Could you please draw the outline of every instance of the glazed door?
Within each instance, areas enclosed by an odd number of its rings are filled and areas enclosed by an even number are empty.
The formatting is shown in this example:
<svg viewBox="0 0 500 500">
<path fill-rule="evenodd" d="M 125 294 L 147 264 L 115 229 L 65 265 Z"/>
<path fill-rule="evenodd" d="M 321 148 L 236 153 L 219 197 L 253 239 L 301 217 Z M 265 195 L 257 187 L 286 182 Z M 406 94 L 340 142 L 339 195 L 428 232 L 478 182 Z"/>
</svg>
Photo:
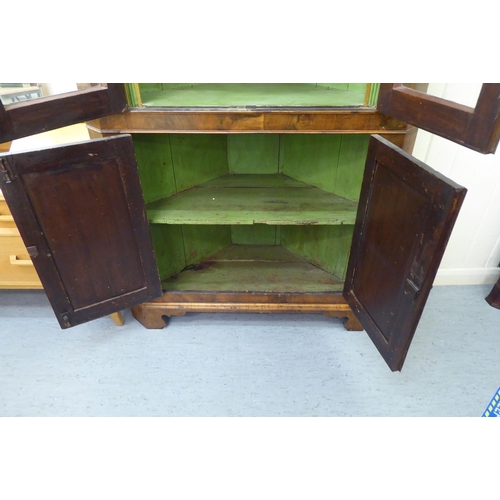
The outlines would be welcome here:
<svg viewBox="0 0 500 500">
<path fill-rule="evenodd" d="M 131 136 L 125 135 L 35 151 L 1 155 L 0 160 L 0 186 L 45 290 L 62 328 L 74 326 L 160 296 L 161 290 L 135 158 Z"/>
<path fill-rule="evenodd" d="M 344 296 L 392 371 L 401 369 L 435 277 L 448 240 L 466 192 L 465 188 L 459 186 L 379 136 L 372 136 L 370 142 L 344 291 Z"/>
<path fill-rule="evenodd" d="M 394 117 L 479 152 L 484 153 L 494 153 L 500 140 L 500 83 L 487 83 L 483 84 L 476 106 L 472 108 L 440 98 L 434 97 L 414 89 L 409 88 L 400 83 L 380 84 L 379 98 L 377 105 L 377 110 L 384 114 Z"/>
<path fill-rule="evenodd" d="M 98 84 L 89 88 L 58 95 L 39 98 L 27 101 L 4 105 L 0 101 L 0 143 L 8 142 L 23 137 L 90 120 L 112 114 L 120 113 L 126 110 L 127 104 L 124 84 Z"/>
</svg>

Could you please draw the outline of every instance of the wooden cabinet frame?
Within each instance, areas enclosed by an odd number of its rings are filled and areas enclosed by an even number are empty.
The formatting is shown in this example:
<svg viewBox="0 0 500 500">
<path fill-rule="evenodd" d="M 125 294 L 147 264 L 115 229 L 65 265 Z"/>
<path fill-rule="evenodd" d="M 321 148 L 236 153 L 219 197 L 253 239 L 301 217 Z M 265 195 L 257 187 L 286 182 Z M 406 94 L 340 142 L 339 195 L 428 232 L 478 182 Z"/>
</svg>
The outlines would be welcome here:
<svg viewBox="0 0 500 500">
<path fill-rule="evenodd" d="M 130 137 L 92 141 L 53 149 L 53 153 L 39 151 L 19 154 L 19 158 L 28 163 L 17 163 L 14 155 L 3 155 L 0 171 L 0 184 L 35 264 L 48 294 L 57 289 L 58 296 L 52 301 L 62 327 L 72 326 L 158 296 L 160 289 L 152 246 L 147 234 L 147 221 Z M 464 195 L 465 190 L 380 138 L 372 138 L 359 207 L 344 293 L 347 301 L 337 292 L 328 292 L 319 300 L 304 292 L 281 294 L 227 294 L 212 292 L 201 294 L 169 294 L 133 308 L 134 316 L 149 327 L 162 328 L 164 316 L 183 314 L 188 310 L 201 311 L 315 312 L 348 319 L 348 328 L 359 329 L 363 325 L 392 370 L 400 371 Z M 397 84 L 382 84 L 378 109 L 389 117 L 373 110 L 336 110 L 318 111 L 305 115 L 303 111 L 270 113 L 245 111 L 243 121 L 228 119 L 230 112 L 193 114 L 171 111 L 133 111 L 103 119 L 120 125 L 117 129 L 96 131 L 104 135 L 128 132 L 195 132 L 208 131 L 218 133 L 250 132 L 277 133 L 373 133 L 406 136 L 403 120 L 477 150 L 493 151 L 500 137 L 499 120 L 500 84 L 485 84 L 475 109 L 432 98 Z M 116 221 L 133 220 L 126 231 L 118 230 L 118 237 L 130 241 L 128 254 L 115 249 L 115 256 L 124 270 L 139 259 L 142 263 L 145 282 L 131 293 L 126 290 L 126 279 L 116 288 L 125 290 L 122 296 L 116 292 L 92 305 L 89 293 L 84 297 L 88 304 L 71 309 L 70 284 L 48 267 L 57 267 L 58 251 L 71 224 L 49 231 L 50 217 L 37 213 L 37 203 L 45 210 L 44 194 L 38 191 L 38 176 L 47 173 L 42 185 L 60 208 L 73 201 L 73 197 L 63 192 L 56 201 L 57 190 L 51 186 L 50 176 L 72 174 L 72 189 L 78 189 L 78 178 L 103 167 L 119 174 L 107 176 L 110 193 L 113 189 L 122 206 L 113 213 Z M 21 136 L 124 111 L 124 86 L 109 85 L 66 95 L 1 107 L 0 140 L 7 141 Z M 422 230 L 409 231 L 403 250 L 411 257 L 411 263 L 401 261 L 392 289 L 402 291 L 399 298 L 387 297 L 385 315 L 398 315 L 401 320 L 384 334 L 368 312 L 374 302 L 357 277 L 360 273 L 377 278 L 367 287 L 375 287 L 384 278 L 375 272 L 359 271 L 362 253 L 366 254 L 373 245 L 364 237 L 366 228 L 370 231 L 370 213 L 391 219 L 396 213 L 399 228 L 405 227 L 405 215 L 412 212 L 424 221 Z M 378 165 L 386 165 L 385 179 L 399 178 L 384 184 L 397 184 L 417 199 L 415 211 L 409 203 L 401 212 L 394 205 L 387 210 L 371 206 L 372 200 L 390 199 L 375 181 Z M 97 206 L 81 206 L 82 213 L 101 213 L 101 206 L 116 205 L 107 199 L 106 190 L 99 186 L 100 195 L 95 197 Z M 377 121 L 377 130 L 371 130 L 366 119 Z M 85 201 L 92 201 L 93 191 L 85 179 L 87 192 L 92 193 Z M 66 254 L 64 265 L 72 272 L 70 259 Z M 364 297 L 369 299 L 367 307 L 358 299 Z M 47 236 L 57 243 L 45 244 Z M 82 234 L 89 234 L 82 221 Z M 47 265 L 36 264 L 43 259 L 47 259 Z M 117 141 L 122 146 L 113 153 Z M 39 221 L 47 226 L 40 231 Z M 84 300 L 74 295 L 75 303 Z M 390 241 L 382 250 L 390 248 Z"/>
</svg>

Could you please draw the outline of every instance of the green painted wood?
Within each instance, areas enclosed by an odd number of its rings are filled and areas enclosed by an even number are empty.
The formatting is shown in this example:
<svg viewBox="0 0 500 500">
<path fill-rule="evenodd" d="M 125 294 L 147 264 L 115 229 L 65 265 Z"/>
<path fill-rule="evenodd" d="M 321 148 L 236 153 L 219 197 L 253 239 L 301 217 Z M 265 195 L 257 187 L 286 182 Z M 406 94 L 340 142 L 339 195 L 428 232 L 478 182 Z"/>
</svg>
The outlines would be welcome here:
<svg viewBox="0 0 500 500">
<path fill-rule="evenodd" d="M 326 271 L 333 274 L 341 280 L 345 279 L 347 264 L 353 233 L 353 226 L 289 226 L 281 228 L 281 242 L 285 248 L 304 258 L 308 261 Z"/>
<path fill-rule="evenodd" d="M 127 98 L 127 102 L 130 107 L 138 107 L 140 102 L 140 96 L 137 91 L 136 85 L 132 83 L 123 84 L 125 85 L 126 94 Z"/>
<path fill-rule="evenodd" d="M 332 261 L 336 259 L 335 269 L 331 272 L 343 281 L 344 281 L 346 276 L 349 256 L 353 238 L 354 230 L 354 226 L 344 226 L 330 226 L 330 248 L 334 248 L 335 252 L 332 251 Z"/>
<path fill-rule="evenodd" d="M 293 225 L 302 224 L 311 225 L 354 224 L 357 207 L 356 203 L 326 192 L 314 187 L 282 187 L 256 188 L 245 182 L 251 176 L 242 176 L 241 187 L 230 188 L 210 187 L 197 187 L 167 198 L 148 204 L 147 208 L 149 220 L 154 223 L 175 224 L 248 224 Z"/>
<path fill-rule="evenodd" d="M 341 135 L 341 144 L 336 175 L 335 190 L 335 194 L 357 202 L 359 198 L 368 149 L 369 135 L 346 135 Z"/>
<path fill-rule="evenodd" d="M 304 262 L 304 259 L 299 256 L 294 254 L 282 246 L 278 245 L 248 244 L 249 245 L 234 244 L 224 248 L 213 255 L 209 256 L 205 261 L 258 261 L 281 262 Z"/>
<path fill-rule="evenodd" d="M 231 229 L 229 226 L 201 225 L 192 226 L 188 225 L 182 225 L 182 232 L 184 245 L 185 259 L 187 265 L 195 264 L 225 247 L 231 245 Z"/>
<path fill-rule="evenodd" d="M 342 290 L 343 283 L 330 274 L 304 261 L 296 261 L 296 257 L 281 259 L 251 260 L 247 258 L 252 256 L 252 252 L 242 252 L 238 255 L 233 248 L 231 252 L 231 260 L 218 260 L 216 256 L 211 257 L 209 261 L 202 262 L 194 269 L 186 270 L 174 278 L 166 280 L 162 283 L 164 290 L 173 291 L 260 292 L 282 292 L 286 293 L 297 292 L 338 292 Z M 273 252 L 280 247 L 272 247 Z M 279 249 L 280 256 L 284 250 Z M 229 255 L 225 252 L 223 256 Z"/>
<path fill-rule="evenodd" d="M 284 175 L 276 174 L 241 174 L 237 175 L 229 174 L 208 181 L 200 185 L 200 187 L 236 188 L 240 187 L 271 188 L 310 188 L 311 186 L 303 182 Z"/>
<path fill-rule="evenodd" d="M 139 87 L 141 95 L 141 97 L 149 92 L 155 92 L 163 90 L 163 84 L 161 83 L 139 83 Z"/>
<path fill-rule="evenodd" d="M 229 174 L 278 174 L 279 141 L 280 137 L 278 134 L 228 134 L 227 139 L 228 164 Z"/>
<path fill-rule="evenodd" d="M 372 83 L 371 85 L 369 99 L 367 104 L 371 107 L 376 107 L 379 94 L 380 87 L 380 83 Z"/>
<path fill-rule="evenodd" d="M 213 107 L 278 106 L 327 106 L 332 107 L 363 106 L 365 90 L 359 91 L 349 91 L 349 84 L 295 84 L 291 83 L 277 84 L 167 84 L 163 83 L 160 88 L 150 85 L 141 84 L 141 98 L 144 106 L 205 107 Z"/>
<path fill-rule="evenodd" d="M 367 84 L 365 83 L 349 83 L 348 86 L 348 90 L 352 92 L 357 92 L 365 94 L 367 86 Z"/>
<path fill-rule="evenodd" d="M 158 200 L 176 193 L 176 187 L 170 147 L 170 139 L 168 134 L 133 134 L 133 141 L 141 184 L 144 198 L 146 203 Z"/>
<path fill-rule="evenodd" d="M 314 134 L 284 134 L 281 139 L 283 144 L 280 160 L 283 173 L 293 178 L 310 184 L 330 193 L 335 193 L 335 185 L 337 174 L 337 168 L 342 135 Z"/>
<path fill-rule="evenodd" d="M 273 226 L 262 224 L 255 224 L 253 225 L 231 225 L 231 239 L 233 244 L 246 245 L 246 244 L 259 245 L 277 245 L 277 226 Z"/>
<path fill-rule="evenodd" d="M 225 135 L 197 134 L 170 134 L 170 140 L 177 192 L 182 191 L 227 173 L 228 172 L 227 153 L 227 143 Z"/>
<path fill-rule="evenodd" d="M 161 280 L 167 279 L 171 276 L 180 272 L 186 267 L 186 263 L 183 238 L 182 230 L 182 226 L 166 225 L 160 225 L 152 224 L 150 228 L 154 249 L 157 264 Z"/>
</svg>

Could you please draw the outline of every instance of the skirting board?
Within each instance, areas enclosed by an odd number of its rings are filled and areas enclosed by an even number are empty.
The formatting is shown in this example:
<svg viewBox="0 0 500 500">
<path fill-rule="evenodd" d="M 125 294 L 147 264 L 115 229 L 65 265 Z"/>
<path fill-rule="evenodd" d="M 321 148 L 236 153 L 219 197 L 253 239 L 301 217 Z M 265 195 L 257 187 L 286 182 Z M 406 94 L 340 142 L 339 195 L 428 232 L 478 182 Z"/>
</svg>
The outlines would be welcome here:
<svg viewBox="0 0 500 500">
<path fill-rule="evenodd" d="M 500 276 L 500 269 L 496 267 L 494 268 L 466 268 L 444 269 L 439 269 L 434 282 L 434 286 L 445 285 L 462 285 L 495 284 L 498 280 Z"/>
</svg>

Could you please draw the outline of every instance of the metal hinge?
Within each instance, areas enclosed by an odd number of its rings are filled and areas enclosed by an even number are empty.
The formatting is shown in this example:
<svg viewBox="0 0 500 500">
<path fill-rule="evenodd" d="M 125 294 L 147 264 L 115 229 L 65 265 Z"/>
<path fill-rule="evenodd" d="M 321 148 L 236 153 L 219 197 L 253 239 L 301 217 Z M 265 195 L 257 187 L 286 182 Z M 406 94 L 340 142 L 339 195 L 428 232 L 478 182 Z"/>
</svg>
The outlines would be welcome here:
<svg viewBox="0 0 500 500">
<path fill-rule="evenodd" d="M 12 178 L 11 173 L 8 169 L 6 160 L 3 157 L 0 161 L 0 173 L 2 176 L 6 185 L 12 182 Z"/>
</svg>

